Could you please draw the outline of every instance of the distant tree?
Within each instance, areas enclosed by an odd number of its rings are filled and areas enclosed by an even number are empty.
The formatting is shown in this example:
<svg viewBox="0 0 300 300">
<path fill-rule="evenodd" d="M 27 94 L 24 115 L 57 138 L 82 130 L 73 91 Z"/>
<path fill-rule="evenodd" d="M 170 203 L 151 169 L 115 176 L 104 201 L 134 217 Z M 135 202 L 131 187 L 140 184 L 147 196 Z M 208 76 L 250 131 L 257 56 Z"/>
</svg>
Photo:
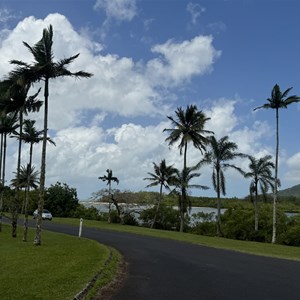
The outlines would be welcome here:
<svg viewBox="0 0 300 300">
<path fill-rule="evenodd" d="M 117 182 L 115 183 L 119 184 L 119 179 L 116 177 L 114 177 L 111 169 L 106 169 L 107 175 L 101 176 L 97 178 L 103 181 L 107 181 L 109 197 L 109 212 L 108 223 L 112 222 L 111 221 L 111 203 L 114 203 L 118 212 L 119 218 L 121 214 L 120 209 L 116 200 L 112 192 L 111 183 L 113 182 Z"/>
<path fill-rule="evenodd" d="M 212 175 L 212 181 L 214 189 L 217 194 L 217 234 L 218 236 L 222 235 L 221 224 L 221 194 L 225 196 L 226 194 L 225 178 L 224 171 L 228 168 L 232 168 L 242 172 L 241 169 L 232 164 L 228 162 L 238 157 L 244 157 L 245 155 L 236 151 L 238 147 L 236 143 L 230 141 L 227 135 L 218 140 L 212 135 L 209 140 L 209 150 L 205 154 L 203 159 L 199 163 L 199 167 L 206 164 L 211 165 L 213 170 Z"/>
<path fill-rule="evenodd" d="M 73 213 L 77 208 L 79 204 L 79 201 L 77 197 L 77 192 L 75 188 L 71 188 L 65 183 L 56 182 L 58 183 L 52 185 L 46 190 L 45 197 L 45 207 L 52 213 L 54 217 L 67 217 L 72 216 Z"/>
<path fill-rule="evenodd" d="M 161 200 L 162 202 L 162 197 L 163 187 L 168 190 L 170 190 L 169 186 L 173 179 L 174 179 L 174 175 L 176 171 L 176 169 L 171 166 L 166 166 L 166 162 L 164 158 L 160 163 L 159 165 L 153 162 L 154 169 L 154 173 L 148 172 L 149 177 L 143 179 L 152 182 L 145 187 L 151 187 L 159 185 L 160 186 L 160 190 L 155 212 L 152 224 L 150 225 L 152 229 L 154 225 L 159 211 Z"/>
<path fill-rule="evenodd" d="M 279 183 L 278 178 L 278 167 L 279 145 L 279 109 L 287 109 L 288 106 L 292 104 L 300 101 L 300 96 L 294 95 L 287 97 L 292 88 L 293 87 L 289 88 L 282 93 L 280 87 L 276 83 L 272 90 L 271 97 L 267 99 L 267 103 L 261 106 L 254 108 L 254 111 L 261 108 L 266 109 L 275 109 L 276 125 L 276 145 L 275 168 L 275 172 L 274 181 L 275 179 L 273 198 L 273 218 L 272 243 L 276 243 L 276 215 L 277 205 L 278 183 Z"/>
<path fill-rule="evenodd" d="M 203 185 L 195 184 L 191 184 L 192 179 L 199 177 L 202 174 L 195 172 L 198 168 L 198 165 L 193 167 L 187 167 L 180 171 L 177 169 L 173 179 L 171 185 L 175 187 L 171 192 L 177 194 L 178 198 L 178 206 L 180 214 L 180 232 L 183 232 L 185 221 L 185 216 L 187 212 L 191 209 L 191 203 L 189 195 L 189 189 L 193 188 L 204 189 L 204 190 L 209 188 Z"/>
<path fill-rule="evenodd" d="M 267 155 L 258 159 L 252 156 L 248 156 L 250 161 L 249 166 L 249 171 L 244 174 L 245 178 L 251 178 L 250 189 L 249 187 L 250 193 L 250 197 L 253 201 L 255 217 L 255 225 L 254 227 L 255 231 L 258 231 L 259 210 L 258 207 L 258 194 L 259 188 L 264 197 L 268 191 L 270 186 L 274 190 L 274 178 L 272 175 L 272 171 L 275 167 L 273 162 L 270 161 L 272 157 L 269 155 Z M 254 193 L 254 199 L 252 198 Z"/>
</svg>

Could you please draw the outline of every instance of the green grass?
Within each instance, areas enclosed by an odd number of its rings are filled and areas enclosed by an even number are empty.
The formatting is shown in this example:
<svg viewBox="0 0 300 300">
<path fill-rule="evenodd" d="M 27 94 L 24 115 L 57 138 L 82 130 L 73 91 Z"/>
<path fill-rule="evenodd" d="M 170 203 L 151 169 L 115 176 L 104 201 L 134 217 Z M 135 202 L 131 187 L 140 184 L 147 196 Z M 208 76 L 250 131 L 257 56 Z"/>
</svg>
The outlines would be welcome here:
<svg viewBox="0 0 300 300">
<path fill-rule="evenodd" d="M 206 246 L 225 249 L 258 255 L 294 260 L 300 261 L 300 247 L 295 247 L 273 244 L 243 241 L 234 240 L 216 237 L 211 237 L 179 232 L 159 230 L 134 226 L 129 226 L 117 224 L 109 224 L 105 222 L 88 220 L 84 220 L 83 226 L 100 228 L 102 229 L 113 230 L 155 237 L 164 238 Z M 54 218 L 53 222 L 55 222 L 79 226 L 79 220 L 70 218 Z"/>
<path fill-rule="evenodd" d="M 119 260 L 119 255 L 113 250 L 113 255 L 110 263 L 104 267 L 105 263 L 111 255 L 111 249 L 94 241 L 82 238 L 78 238 L 62 234 L 54 233 L 47 231 L 43 231 L 42 238 L 42 246 L 33 246 L 34 230 L 29 230 L 28 242 L 22 242 L 22 229 L 18 227 L 18 238 L 11 238 L 11 227 L 7 225 L 2 225 L 3 227 L 0 233 L 0 264 L 1 268 L 0 277 L 0 299 L 6 300 L 13 299 L 35 300 L 36 299 L 50 300 L 57 299 L 73 299 L 75 295 L 81 291 L 99 270 L 105 270 L 97 284 L 97 288 L 99 288 L 111 280 L 116 271 L 117 263 L 111 263 Z"/>
</svg>

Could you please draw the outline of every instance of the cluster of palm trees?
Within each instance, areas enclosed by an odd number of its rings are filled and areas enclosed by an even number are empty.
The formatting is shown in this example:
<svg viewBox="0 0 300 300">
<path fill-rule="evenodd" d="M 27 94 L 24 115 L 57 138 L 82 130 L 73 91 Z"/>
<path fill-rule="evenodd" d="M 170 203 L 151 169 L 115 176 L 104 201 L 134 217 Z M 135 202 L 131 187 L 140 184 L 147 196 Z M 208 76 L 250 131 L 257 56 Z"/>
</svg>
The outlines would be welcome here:
<svg viewBox="0 0 300 300">
<path fill-rule="evenodd" d="M 212 183 L 217 195 L 217 235 L 222 236 L 221 221 L 221 196 L 226 194 L 225 176 L 224 171 L 229 168 L 235 169 L 245 177 L 251 179 L 249 191 L 254 204 L 255 218 L 254 228 L 257 232 L 259 220 L 258 199 L 259 191 L 265 196 L 271 187 L 273 194 L 273 224 L 272 243 L 276 243 L 276 212 L 277 194 L 280 183 L 278 176 L 279 123 L 278 112 L 280 108 L 287 108 L 288 105 L 300 101 L 300 97 L 295 95 L 287 97 L 292 87 L 282 93 L 277 83 L 272 90 L 271 97 L 267 99 L 267 103 L 254 109 L 255 110 L 262 108 L 269 109 L 275 109 L 276 115 L 276 147 L 275 164 L 271 161 L 272 157 L 268 155 L 258 158 L 238 152 L 238 147 L 236 143 L 230 141 L 228 136 L 221 137 L 220 139 L 216 139 L 213 132 L 205 129 L 206 122 L 209 120 L 202 111 L 199 111 L 195 105 L 188 105 L 185 111 L 181 106 L 175 111 L 176 119 L 168 115 L 168 119 L 172 122 L 173 128 L 163 130 L 170 134 L 166 139 L 170 146 L 176 144 L 183 155 L 183 167 L 182 171 L 167 165 L 164 158 L 159 164 L 153 163 L 154 167 L 154 173 L 149 172 L 150 177 L 143 178 L 152 182 L 146 187 L 151 187 L 156 185 L 160 185 L 160 196 L 157 205 L 156 213 L 152 225 L 154 224 L 162 197 L 163 187 L 178 195 L 178 204 L 180 215 L 180 231 L 183 232 L 184 220 L 186 215 L 191 204 L 189 198 L 189 189 L 196 188 L 206 189 L 209 187 L 189 183 L 194 178 L 200 176 L 200 173 L 194 172 L 204 165 L 208 165 L 212 166 Z M 187 167 L 187 151 L 189 143 L 192 143 L 195 148 L 199 149 L 203 157 L 195 166 Z M 248 171 L 244 171 L 230 162 L 239 157 L 249 159 Z M 275 175 L 271 174 L 275 169 Z M 174 186 L 173 191 L 170 186 Z"/>
<path fill-rule="evenodd" d="M 9 62 L 15 67 L 0 83 L 0 122 L 1 144 L 0 154 L 1 158 L 0 169 L 2 189 L 0 204 L 0 216 L 2 212 L 3 202 L 3 188 L 5 184 L 5 165 L 6 143 L 7 135 L 15 135 L 19 140 L 18 157 L 16 177 L 13 181 L 15 191 L 14 204 L 12 208 L 12 236 L 16 238 L 16 232 L 19 204 L 19 191 L 23 186 L 28 192 L 29 186 L 36 186 L 34 178 L 37 174 L 32 165 L 32 150 L 33 144 L 42 141 L 42 148 L 39 184 L 39 193 L 37 227 L 34 242 L 35 245 L 41 245 L 41 235 L 42 213 L 44 201 L 46 166 L 46 150 L 47 140 L 53 143 L 48 136 L 48 113 L 49 87 L 50 79 L 65 76 L 79 78 L 89 78 L 93 74 L 82 71 L 72 72 L 66 68 L 80 55 L 78 54 L 58 61 L 54 61 L 53 47 L 53 29 L 51 24 L 48 28 L 43 29 L 42 38 L 35 44 L 31 46 L 25 42 L 22 42 L 34 59 L 33 63 L 27 63 L 16 59 Z M 36 130 L 34 120 L 24 120 L 24 116 L 29 112 L 38 112 L 43 104 L 44 106 L 44 125 L 42 130 Z M 24 167 L 21 166 L 21 156 L 22 142 L 30 143 L 30 156 L 29 163 Z M 29 90 L 40 82 L 43 82 L 44 100 L 43 102 L 37 99 L 40 89 L 33 96 L 28 96 Z M 25 199 L 25 216 L 26 214 L 26 206 L 28 198 Z M 25 232 L 22 240 L 26 240 Z"/>
</svg>

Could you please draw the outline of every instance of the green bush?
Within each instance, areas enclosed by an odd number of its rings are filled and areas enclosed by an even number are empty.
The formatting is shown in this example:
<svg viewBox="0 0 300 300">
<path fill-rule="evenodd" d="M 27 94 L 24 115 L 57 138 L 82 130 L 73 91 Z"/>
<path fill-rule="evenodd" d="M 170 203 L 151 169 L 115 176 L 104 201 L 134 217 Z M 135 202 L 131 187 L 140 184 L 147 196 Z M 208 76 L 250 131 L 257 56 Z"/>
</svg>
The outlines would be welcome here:
<svg viewBox="0 0 300 300">
<path fill-rule="evenodd" d="M 157 215 L 156 221 L 153 227 L 153 228 L 167 230 L 179 230 L 180 225 L 179 216 L 179 212 L 171 207 L 162 204 L 159 211 Z M 156 211 L 156 207 L 146 209 L 142 211 L 140 215 L 140 219 L 143 223 L 143 226 L 150 227 L 154 219 L 154 218 Z"/>
<path fill-rule="evenodd" d="M 224 237 L 233 239 L 263 242 L 271 242 L 272 236 L 272 207 L 269 205 L 260 205 L 259 216 L 259 225 L 258 232 L 254 230 L 254 208 L 245 208 L 242 206 L 237 206 L 234 208 L 229 208 L 224 214 L 221 219 L 222 221 L 222 229 Z M 287 218 L 283 211 L 277 210 L 277 236 L 281 236 L 287 229 Z"/>
<path fill-rule="evenodd" d="M 206 213 L 200 212 L 196 214 L 193 214 L 192 217 L 193 221 L 190 229 L 189 232 L 195 234 L 210 236 L 214 236 L 216 233 L 216 226 L 215 217 L 214 213 Z"/>
<path fill-rule="evenodd" d="M 282 232 L 278 238 L 278 242 L 279 242 L 285 245 L 294 246 L 300 246 L 300 216 L 296 216 L 290 218 L 287 223 L 287 228 L 285 232 Z"/>
</svg>

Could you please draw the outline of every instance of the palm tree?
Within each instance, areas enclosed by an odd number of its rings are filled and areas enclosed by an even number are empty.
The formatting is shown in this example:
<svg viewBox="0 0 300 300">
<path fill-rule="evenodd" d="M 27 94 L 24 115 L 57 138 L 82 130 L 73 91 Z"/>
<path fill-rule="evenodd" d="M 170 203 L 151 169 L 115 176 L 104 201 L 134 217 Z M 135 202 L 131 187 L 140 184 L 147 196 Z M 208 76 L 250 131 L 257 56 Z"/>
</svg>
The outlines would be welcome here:
<svg viewBox="0 0 300 300">
<path fill-rule="evenodd" d="M 29 90 L 30 83 L 24 81 L 20 81 L 18 76 L 13 71 L 9 73 L 8 78 L 1 83 L 2 87 L 6 87 L 6 98 L 2 99 L 0 105 L 2 110 L 7 113 L 10 112 L 14 112 L 19 114 L 19 135 L 22 135 L 23 121 L 23 116 L 28 114 L 28 112 L 38 112 L 43 102 L 35 98 L 38 96 L 40 89 L 33 95 L 27 98 L 27 94 Z M 12 236 L 16 238 L 17 232 L 18 207 L 19 205 L 19 187 L 17 184 L 15 187 L 15 195 L 12 212 Z M 22 144 L 20 139 L 19 141 L 18 151 L 17 170 L 18 175 L 20 171 L 21 161 L 21 152 Z"/>
<path fill-rule="evenodd" d="M 229 141 L 228 136 L 224 136 L 218 140 L 213 136 L 210 137 L 209 150 L 205 154 L 203 159 L 199 162 L 199 166 L 206 165 L 212 165 L 213 170 L 212 175 L 212 181 L 214 189 L 217 194 L 217 235 L 220 236 L 222 235 L 221 226 L 221 194 L 226 196 L 226 189 L 224 171 L 228 168 L 233 168 L 241 172 L 241 169 L 232 164 L 229 164 L 228 162 L 238 157 L 245 157 L 245 155 L 236 151 L 238 147 L 236 143 Z"/>
<path fill-rule="evenodd" d="M 100 179 L 103 181 L 107 181 L 107 184 L 109 188 L 108 192 L 109 194 L 109 212 L 108 223 L 112 222 L 111 221 L 111 203 L 110 199 L 114 203 L 118 212 L 119 218 L 120 216 L 120 210 L 118 205 L 113 197 L 112 192 L 111 185 L 112 181 L 117 182 L 115 183 L 119 184 L 119 181 L 117 177 L 114 177 L 111 169 L 107 169 L 106 171 L 107 173 L 107 177 L 106 175 L 98 177 L 98 179 Z"/>
<path fill-rule="evenodd" d="M 192 142 L 195 148 L 199 149 L 201 152 L 204 151 L 206 146 L 208 142 L 208 138 L 204 135 L 209 134 L 213 134 L 213 132 L 204 129 L 207 121 L 211 118 L 206 117 L 202 111 L 198 111 L 197 107 L 194 105 L 188 105 L 185 111 L 180 106 L 175 112 L 177 118 L 175 120 L 172 116 L 167 116 L 171 121 L 174 128 L 170 129 L 164 129 L 163 131 L 169 132 L 170 136 L 165 139 L 169 142 L 169 146 L 171 146 L 175 143 L 180 142 L 178 146 L 181 156 L 184 151 L 184 170 L 187 166 L 187 147 L 189 142 Z"/>
<path fill-rule="evenodd" d="M 264 197 L 268 191 L 270 186 L 274 190 L 274 178 L 272 175 L 272 171 L 275 167 L 274 163 L 271 161 L 271 155 L 267 155 L 263 157 L 258 159 L 252 156 L 248 156 L 250 161 L 249 166 L 249 171 L 244 174 L 245 178 L 251 178 L 250 189 L 249 187 L 250 192 L 250 196 L 253 200 L 255 215 L 255 231 L 258 231 L 258 220 L 259 216 L 258 205 L 258 193 L 259 188 Z M 252 198 L 254 193 L 254 199 Z"/>
<path fill-rule="evenodd" d="M 254 111 L 261 108 L 266 109 L 275 109 L 276 127 L 276 144 L 275 167 L 274 185 L 273 202 L 273 224 L 272 239 L 272 243 L 276 243 L 276 234 L 277 222 L 276 217 L 277 205 L 278 183 L 279 183 L 278 178 L 278 167 L 279 145 L 279 109 L 283 108 L 287 109 L 290 104 L 295 103 L 300 101 L 300 97 L 296 95 L 288 96 L 288 95 L 292 88 L 293 87 L 289 88 L 282 93 L 278 84 L 275 84 L 272 90 L 271 97 L 267 99 L 268 102 L 261 106 L 254 108 Z"/>
<path fill-rule="evenodd" d="M 12 136 L 17 138 L 25 143 L 29 143 L 30 146 L 29 151 L 29 157 L 28 170 L 32 169 L 33 146 L 43 140 L 43 136 L 44 130 L 37 130 L 35 126 L 34 126 L 36 121 L 27 119 L 25 120 L 24 121 L 24 126 L 23 131 L 21 137 L 19 134 L 15 136 Z M 30 176 L 28 176 L 28 181 L 25 192 L 24 217 L 24 222 L 23 241 L 27 241 L 28 221 L 28 213 L 27 208 L 29 200 L 29 191 L 31 186 L 30 183 Z M 55 145 L 55 141 L 54 143 L 49 137 L 47 139 L 51 144 Z M 32 173 L 28 173 L 29 175 Z"/>
<path fill-rule="evenodd" d="M 10 62 L 16 65 L 17 69 L 14 70 L 14 74 L 20 77 L 20 81 L 29 81 L 33 83 L 39 81 L 44 81 L 44 136 L 42 146 L 41 168 L 40 179 L 40 190 L 38 208 L 38 215 L 36 231 L 34 242 L 35 245 L 41 245 L 41 235 L 42 211 L 44 202 L 45 186 L 46 160 L 46 150 L 48 127 L 48 111 L 49 89 L 49 85 L 50 79 L 65 76 L 79 78 L 88 78 L 93 75 L 84 71 L 72 72 L 66 68 L 79 56 L 79 53 L 73 56 L 55 62 L 52 46 L 53 44 L 53 29 L 51 24 L 49 27 L 44 29 L 42 38 L 33 46 L 31 46 L 25 42 L 23 42 L 24 45 L 34 57 L 35 62 L 31 65 L 22 61 L 14 60 Z"/>
<path fill-rule="evenodd" d="M 2 222 L 3 200 L 5 183 L 6 161 L 7 136 L 11 134 L 15 131 L 18 126 L 16 123 L 17 121 L 17 115 L 14 113 L 5 114 L 4 112 L 0 113 L 0 131 L 1 137 L 0 154 L 1 152 L 0 159 L 0 166 L 1 164 L 0 173 L 1 182 L 0 203 L 0 232 L 2 229 Z"/>
<path fill-rule="evenodd" d="M 201 175 L 200 173 L 194 172 L 200 167 L 196 165 L 192 167 L 187 167 L 180 171 L 176 168 L 174 176 L 172 180 L 171 185 L 175 187 L 171 193 L 174 193 L 178 195 L 178 205 L 180 216 L 180 232 L 183 232 L 185 220 L 185 216 L 187 212 L 191 209 L 191 202 L 189 196 L 189 189 L 194 188 L 203 189 L 205 190 L 209 188 L 203 185 L 195 184 L 190 184 L 191 180 Z"/>
<path fill-rule="evenodd" d="M 144 178 L 144 180 L 148 180 L 152 182 L 145 187 L 151 187 L 155 186 L 160 185 L 160 189 L 159 196 L 156 207 L 156 210 L 153 221 L 151 225 L 152 229 L 154 225 L 159 211 L 161 200 L 162 202 L 162 195 L 163 187 L 168 190 L 170 190 L 169 186 L 172 181 L 174 178 L 173 177 L 176 171 L 176 169 L 171 166 L 166 166 L 166 162 L 164 158 L 160 163 L 159 165 L 153 162 L 154 169 L 154 173 L 148 172 L 148 173 L 151 177 Z"/>
</svg>

